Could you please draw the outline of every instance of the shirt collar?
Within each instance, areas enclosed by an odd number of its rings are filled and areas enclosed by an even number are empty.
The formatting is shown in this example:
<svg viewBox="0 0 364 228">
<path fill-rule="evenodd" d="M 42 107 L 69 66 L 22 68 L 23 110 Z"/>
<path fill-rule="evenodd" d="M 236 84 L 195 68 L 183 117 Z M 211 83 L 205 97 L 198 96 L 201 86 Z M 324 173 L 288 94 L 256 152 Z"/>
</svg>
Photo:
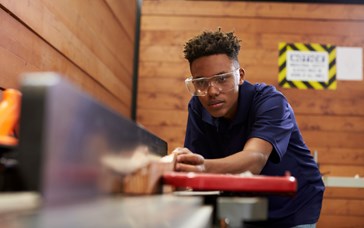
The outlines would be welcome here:
<svg viewBox="0 0 364 228">
<path fill-rule="evenodd" d="M 255 86 L 248 82 L 249 81 L 244 81 L 244 83 L 240 86 L 239 91 L 238 103 L 237 112 L 234 118 L 233 117 L 232 125 L 247 122 L 248 117 L 254 96 L 255 92 Z"/>
</svg>

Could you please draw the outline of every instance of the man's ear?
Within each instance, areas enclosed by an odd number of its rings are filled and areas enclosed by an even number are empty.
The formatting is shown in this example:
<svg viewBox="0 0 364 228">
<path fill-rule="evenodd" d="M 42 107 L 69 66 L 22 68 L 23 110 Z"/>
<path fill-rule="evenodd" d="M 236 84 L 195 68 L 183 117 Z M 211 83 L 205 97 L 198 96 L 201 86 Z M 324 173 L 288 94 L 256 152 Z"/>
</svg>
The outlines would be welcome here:
<svg viewBox="0 0 364 228">
<path fill-rule="evenodd" d="M 243 84 L 245 76 L 245 69 L 244 68 L 240 68 L 239 70 L 240 76 L 239 81 L 239 85 Z"/>
</svg>

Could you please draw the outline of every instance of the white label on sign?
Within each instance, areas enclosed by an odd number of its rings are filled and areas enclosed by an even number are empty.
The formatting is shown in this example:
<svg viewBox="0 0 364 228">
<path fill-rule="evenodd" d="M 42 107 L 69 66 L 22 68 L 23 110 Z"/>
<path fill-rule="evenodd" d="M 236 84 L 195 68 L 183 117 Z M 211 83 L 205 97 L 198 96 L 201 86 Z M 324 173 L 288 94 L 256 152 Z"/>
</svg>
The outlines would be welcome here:
<svg viewBox="0 0 364 228">
<path fill-rule="evenodd" d="M 327 82 L 328 80 L 329 61 L 329 57 L 327 52 L 303 51 L 287 51 L 286 66 L 287 71 L 287 75 L 286 79 L 289 81 L 297 80 L 298 81 L 308 81 Z"/>
</svg>

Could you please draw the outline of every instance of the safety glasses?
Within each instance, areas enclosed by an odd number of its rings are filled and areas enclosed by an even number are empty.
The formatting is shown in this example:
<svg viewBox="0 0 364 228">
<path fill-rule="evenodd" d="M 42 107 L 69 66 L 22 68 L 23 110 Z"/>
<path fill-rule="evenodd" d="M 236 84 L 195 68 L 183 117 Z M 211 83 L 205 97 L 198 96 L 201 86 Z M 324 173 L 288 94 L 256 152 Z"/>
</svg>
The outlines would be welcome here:
<svg viewBox="0 0 364 228">
<path fill-rule="evenodd" d="M 211 77 L 205 78 L 207 77 L 193 78 L 192 76 L 186 79 L 185 82 L 187 88 L 191 95 L 196 96 L 205 96 L 208 92 L 209 87 L 212 86 L 217 89 L 221 92 L 227 92 L 235 88 L 235 87 L 239 82 L 239 68 L 236 69 L 230 72 L 216 75 Z"/>
</svg>

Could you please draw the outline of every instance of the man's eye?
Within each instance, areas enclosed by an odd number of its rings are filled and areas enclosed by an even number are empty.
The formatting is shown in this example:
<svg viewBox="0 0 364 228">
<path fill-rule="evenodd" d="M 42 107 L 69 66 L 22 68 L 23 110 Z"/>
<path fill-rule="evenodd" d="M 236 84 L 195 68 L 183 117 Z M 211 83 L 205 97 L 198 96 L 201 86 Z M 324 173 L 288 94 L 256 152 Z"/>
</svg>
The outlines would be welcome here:
<svg viewBox="0 0 364 228">
<path fill-rule="evenodd" d="M 194 84 L 196 85 L 194 86 L 203 87 L 208 83 L 204 80 L 198 80 L 197 82 L 196 80 Z"/>
<path fill-rule="evenodd" d="M 228 78 L 228 76 L 224 75 L 222 76 L 218 76 L 216 79 L 216 81 L 220 83 L 225 82 Z"/>
</svg>

